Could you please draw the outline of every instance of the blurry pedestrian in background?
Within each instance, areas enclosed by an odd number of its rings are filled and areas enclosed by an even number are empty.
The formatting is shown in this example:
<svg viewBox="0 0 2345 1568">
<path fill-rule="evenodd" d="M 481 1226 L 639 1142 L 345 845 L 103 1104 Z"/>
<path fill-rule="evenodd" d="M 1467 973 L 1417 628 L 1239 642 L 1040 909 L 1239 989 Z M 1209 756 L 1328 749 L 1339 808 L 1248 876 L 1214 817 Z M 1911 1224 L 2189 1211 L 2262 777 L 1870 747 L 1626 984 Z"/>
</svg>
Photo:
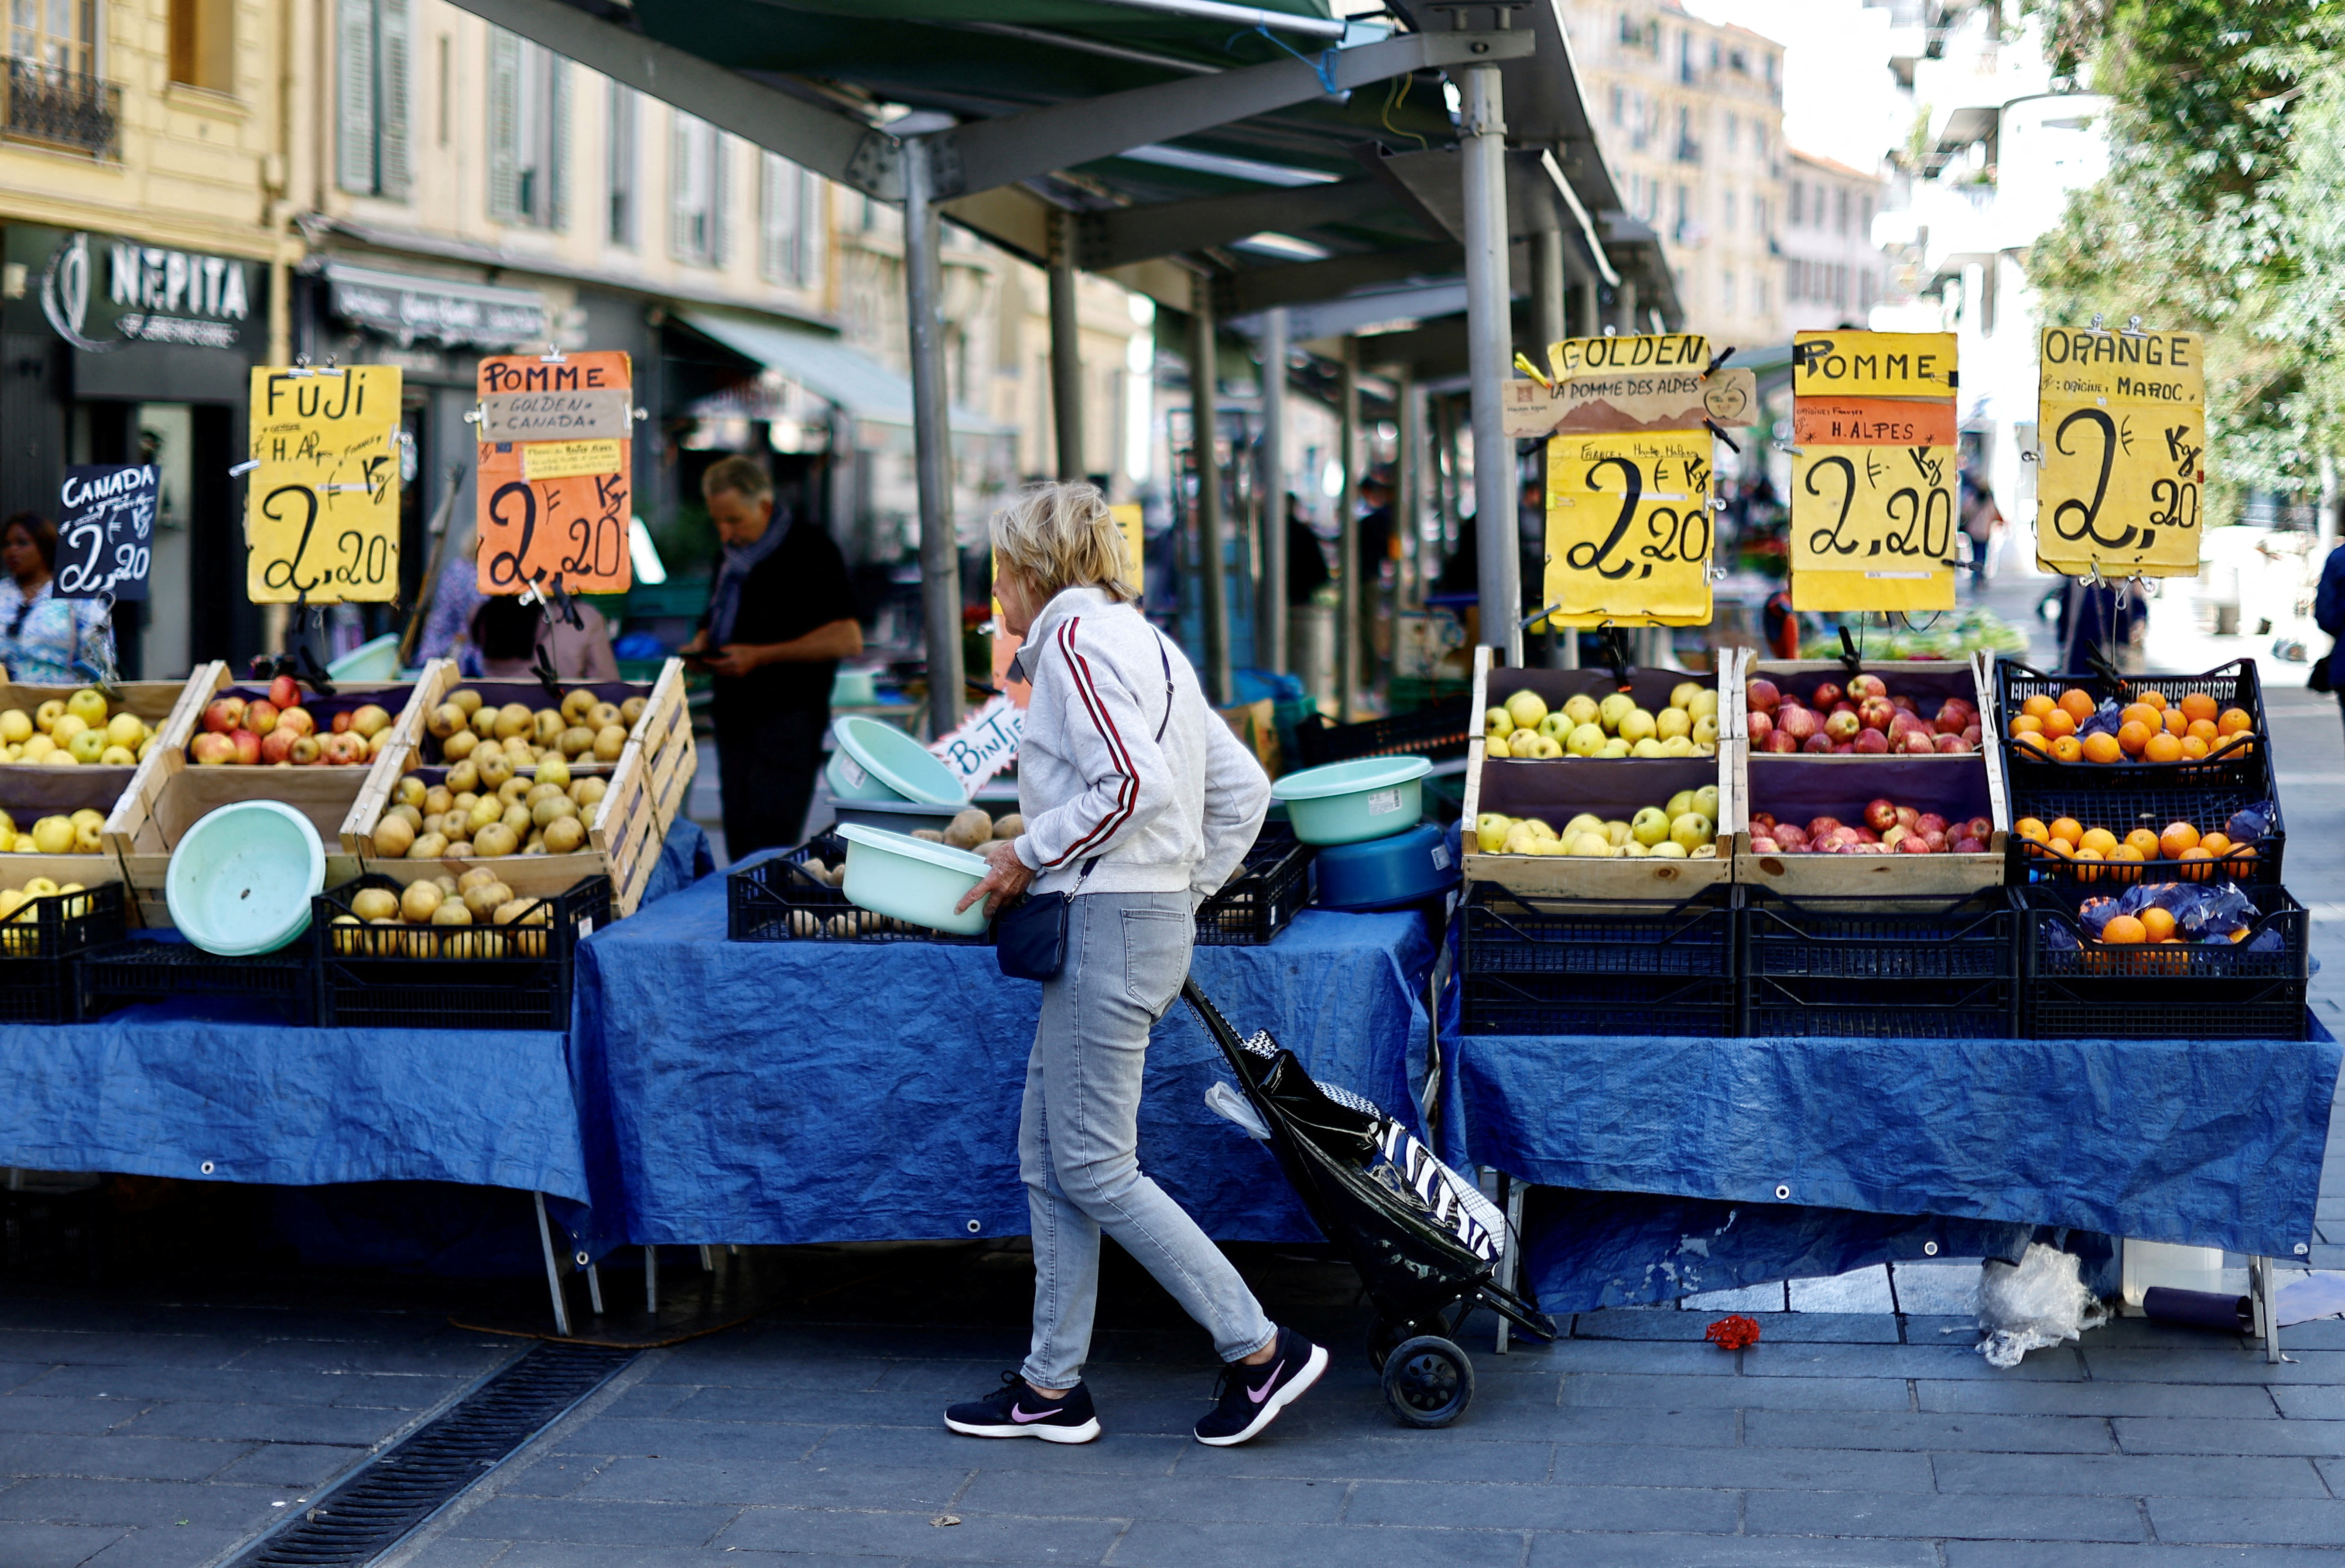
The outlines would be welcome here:
<svg viewBox="0 0 2345 1568">
<path fill-rule="evenodd" d="M 2345 639 L 2345 544 L 2331 550 L 2323 565 L 2314 603 L 2314 617 L 2319 629 L 2331 636 L 2333 644 Z M 2331 652 L 2314 663 L 2308 684 L 2313 691 L 2337 690 L 2341 707 L 2345 705 L 2345 690 L 2339 689 L 2332 665 L 2336 651 L 2332 645 Z"/>
<path fill-rule="evenodd" d="M 1960 474 L 1958 504 L 1961 528 L 1971 543 L 1971 572 L 1974 583 L 1983 583 L 1992 578 L 1995 545 L 2005 522 L 1990 490 L 1974 473 L 1966 470 Z"/>
<path fill-rule="evenodd" d="M 620 676 L 605 618 L 593 606 L 573 601 L 582 624 L 574 627 L 565 621 L 547 616 L 543 602 L 522 603 L 518 596 L 489 596 L 473 616 L 470 630 L 471 642 L 480 651 L 484 678 L 531 680 L 537 673 L 537 655 L 542 649 L 557 679 L 565 681 L 616 681 Z"/>
<path fill-rule="evenodd" d="M 101 601 L 60 599 L 52 593 L 56 532 L 52 521 L 30 510 L 11 514 L 0 527 L 0 568 L 5 568 L 5 581 L 0 581 L 0 653 L 11 679 L 25 684 L 76 685 L 114 675 L 113 636 Z"/>
</svg>

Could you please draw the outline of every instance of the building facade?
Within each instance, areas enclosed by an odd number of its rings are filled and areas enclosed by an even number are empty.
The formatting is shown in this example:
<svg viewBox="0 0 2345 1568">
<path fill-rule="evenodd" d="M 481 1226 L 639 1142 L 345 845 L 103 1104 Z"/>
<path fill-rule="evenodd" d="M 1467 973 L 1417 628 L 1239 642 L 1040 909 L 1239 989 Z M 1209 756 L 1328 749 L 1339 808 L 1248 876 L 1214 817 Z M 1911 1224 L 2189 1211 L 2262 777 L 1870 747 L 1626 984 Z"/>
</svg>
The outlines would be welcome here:
<svg viewBox="0 0 2345 1568">
<path fill-rule="evenodd" d="M 1702 21 L 1672 0 L 1568 0 L 1566 16 L 1583 92 L 1606 160 L 1631 213 L 1659 231 L 1690 327 L 1728 341 L 1752 344 L 1778 341 L 1783 331 L 1782 272 L 1775 244 L 1783 212 L 1787 162 L 1782 127 L 1782 46 L 1748 29 Z"/>
<path fill-rule="evenodd" d="M 1820 156 L 1792 148 L 1786 158 L 1786 200 L 1779 239 L 1783 268 L 1783 325 L 1787 331 L 1869 325 L 1873 308 L 1883 300 L 1889 258 L 1873 240 L 1873 221 L 1887 188 L 1883 178 Z"/>
</svg>

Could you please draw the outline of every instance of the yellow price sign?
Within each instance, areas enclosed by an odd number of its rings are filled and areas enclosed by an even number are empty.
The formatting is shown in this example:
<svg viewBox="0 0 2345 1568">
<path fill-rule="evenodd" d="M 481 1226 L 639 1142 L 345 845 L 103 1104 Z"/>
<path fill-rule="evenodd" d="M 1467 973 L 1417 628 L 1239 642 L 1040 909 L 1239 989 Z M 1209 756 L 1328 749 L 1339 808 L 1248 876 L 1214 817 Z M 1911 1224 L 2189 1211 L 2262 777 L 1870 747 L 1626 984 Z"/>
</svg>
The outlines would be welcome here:
<svg viewBox="0 0 2345 1568">
<path fill-rule="evenodd" d="M 256 366 L 250 372 L 250 456 L 258 465 L 249 479 L 247 514 L 248 596 L 254 603 L 389 602 L 399 589 L 399 453 L 402 372 L 397 367 L 368 365 L 332 370 Z"/>
<path fill-rule="evenodd" d="M 1795 333 L 1792 350 L 1792 388 L 1794 398 L 1822 396 L 1856 397 L 1951 398 L 1957 389 L 1957 339 L 1954 333 L 1928 333 L 1808 331 Z"/>
<path fill-rule="evenodd" d="M 1954 608 L 1957 452 L 1952 445 L 1805 447 L 1793 459 L 1791 592 L 1795 608 L 1805 611 L 1890 610 L 1926 611 Z"/>
<path fill-rule="evenodd" d="M 1561 606 L 1547 619 L 1554 626 L 1583 626 L 1605 624 L 1707 625 L 1712 616 L 1709 564 L 1714 540 L 1711 501 L 1713 449 L 1709 433 L 1669 431 L 1619 435 L 1558 436 L 1548 443 L 1546 603 Z"/>
<path fill-rule="evenodd" d="M 2144 333 L 2053 328 L 2041 333 L 2037 551 L 2040 565 L 2074 576 L 2098 569 L 2107 575 L 2196 575 L 2200 557 L 2206 449 L 2202 341 L 2195 332 Z"/>
<path fill-rule="evenodd" d="M 1548 351 L 1551 375 L 1559 382 L 1585 376 L 1678 371 L 1699 373 L 1708 366 L 1710 356 L 1708 338 L 1700 334 L 1647 334 L 1562 340 L 1550 344 Z"/>
</svg>

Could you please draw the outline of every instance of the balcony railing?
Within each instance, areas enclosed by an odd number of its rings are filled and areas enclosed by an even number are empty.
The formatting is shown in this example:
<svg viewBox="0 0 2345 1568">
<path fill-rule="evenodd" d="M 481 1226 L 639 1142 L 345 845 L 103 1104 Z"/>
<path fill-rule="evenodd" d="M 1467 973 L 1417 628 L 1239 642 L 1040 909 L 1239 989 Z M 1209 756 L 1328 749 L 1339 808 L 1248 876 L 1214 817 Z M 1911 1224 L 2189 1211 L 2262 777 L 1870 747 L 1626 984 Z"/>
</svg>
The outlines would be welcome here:
<svg viewBox="0 0 2345 1568">
<path fill-rule="evenodd" d="M 76 149 L 104 158 L 117 153 L 120 122 L 121 88 L 92 76 L 13 56 L 6 59 L 5 106 L 0 106 L 0 134 L 12 138 Z"/>
</svg>

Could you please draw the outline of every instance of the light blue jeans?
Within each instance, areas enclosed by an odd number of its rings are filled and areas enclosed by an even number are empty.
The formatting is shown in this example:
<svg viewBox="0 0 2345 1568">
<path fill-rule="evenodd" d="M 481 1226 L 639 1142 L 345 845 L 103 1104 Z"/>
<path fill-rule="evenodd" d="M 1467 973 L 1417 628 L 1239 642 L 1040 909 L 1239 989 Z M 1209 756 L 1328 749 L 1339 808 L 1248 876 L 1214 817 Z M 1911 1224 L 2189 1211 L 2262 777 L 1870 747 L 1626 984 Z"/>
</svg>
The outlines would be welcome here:
<svg viewBox="0 0 2345 1568">
<path fill-rule="evenodd" d="M 1268 1346 L 1276 1332 L 1238 1273 L 1193 1220 L 1139 1168 L 1136 1123 L 1150 1027 L 1172 1006 L 1188 972 L 1193 929 L 1189 894 L 1092 892 L 1071 899 L 1063 968 L 1043 989 L 1041 1015 L 1029 1064 L 1020 1133 L 1020 1176 L 1028 1190 L 1036 1278 L 1031 1350 L 1021 1374 L 1040 1389 L 1067 1389 L 1081 1379 L 1094 1322 L 1102 1230 L 1139 1261 L 1211 1335 L 1223 1360 L 1238 1360 Z"/>
</svg>

